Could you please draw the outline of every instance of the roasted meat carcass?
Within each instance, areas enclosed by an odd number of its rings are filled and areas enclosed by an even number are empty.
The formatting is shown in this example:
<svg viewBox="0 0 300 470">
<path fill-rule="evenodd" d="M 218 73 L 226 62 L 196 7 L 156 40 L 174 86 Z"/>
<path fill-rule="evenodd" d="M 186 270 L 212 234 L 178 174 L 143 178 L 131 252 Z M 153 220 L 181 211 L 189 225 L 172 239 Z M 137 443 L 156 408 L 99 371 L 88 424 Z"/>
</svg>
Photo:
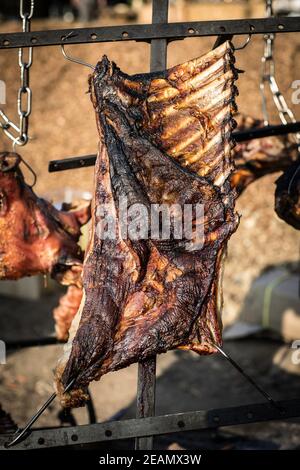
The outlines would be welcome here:
<svg viewBox="0 0 300 470">
<path fill-rule="evenodd" d="M 238 225 L 238 217 L 234 210 L 236 192 L 229 183 L 234 168 L 231 155 L 235 88 L 234 82 L 237 77 L 231 45 L 227 42 L 218 48 L 199 58 L 160 73 L 127 76 L 105 57 L 98 64 L 94 73 L 90 78 L 90 87 L 100 135 L 100 145 L 96 164 L 91 237 L 85 257 L 83 272 L 84 292 L 80 308 L 70 328 L 70 337 L 56 371 L 56 387 L 64 406 L 79 406 L 87 399 L 86 390 L 90 381 L 99 379 L 105 373 L 125 367 L 132 363 L 175 348 L 191 349 L 201 354 L 216 352 L 215 344 L 221 345 L 221 322 L 220 317 L 221 293 L 221 267 L 227 241 Z M 168 236 L 154 236 L 146 222 L 160 204 L 177 209 L 171 222 Z M 133 216 L 128 218 L 128 232 L 124 237 L 120 209 L 125 199 L 125 211 L 138 206 L 141 212 L 137 219 L 142 233 L 140 237 L 130 235 L 129 228 Z M 186 207 L 191 207 L 193 233 L 188 237 L 185 230 L 180 238 L 176 230 Z M 64 387 L 73 380 L 73 389 L 63 395 Z M 196 228 L 203 232 L 201 244 Z M 197 205 L 204 209 L 201 214 L 197 213 Z M 103 215 L 106 209 L 109 216 L 108 222 Z M 113 231 L 105 232 L 110 223 Z M 160 218 L 159 235 L 163 224 Z"/>
<path fill-rule="evenodd" d="M 263 176 L 284 170 L 296 160 L 297 156 L 297 145 L 292 136 L 275 136 L 251 140 L 240 143 L 233 149 L 236 168 L 232 175 L 231 179 L 233 186 L 237 189 L 239 196 L 249 184 L 255 181 Z M 56 320 L 56 331 L 58 339 L 65 340 L 68 338 L 68 333 L 71 322 L 78 310 L 82 296 L 82 290 L 74 286 L 70 286 L 67 292 L 61 299 L 59 305 L 54 311 L 54 316 Z M 262 120 L 238 113 L 234 117 L 237 123 L 237 131 L 243 131 L 264 126 Z"/>
<path fill-rule="evenodd" d="M 299 230 L 300 230 L 300 162 L 299 160 L 292 165 L 280 176 L 276 182 L 275 201 L 275 210 L 278 216 L 290 225 Z"/>
<path fill-rule="evenodd" d="M 297 144 L 292 134 L 280 136 L 273 136 L 237 143 L 234 149 L 234 154 L 236 169 L 231 177 L 232 185 L 237 188 L 238 193 L 241 194 L 248 185 L 265 175 L 286 170 L 298 157 Z M 239 114 L 234 116 L 237 123 L 237 131 L 243 131 L 264 126 L 263 121 L 245 115 Z"/>
<path fill-rule="evenodd" d="M 90 216 L 90 203 L 86 201 L 80 203 L 78 207 L 71 207 L 69 211 L 59 211 L 50 203 L 36 196 L 32 189 L 26 184 L 22 173 L 19 167 L 20 157 L 15 153 L 4 152 L 0 154 L 0 279 L 16 279 L 41 273 L 48 273 L 62 284 L 67 285 L 73 284 L 81 286 L 82 259 L 83 254 L 78 244 L 81 225 L 86 223 Z"/>
</svg>

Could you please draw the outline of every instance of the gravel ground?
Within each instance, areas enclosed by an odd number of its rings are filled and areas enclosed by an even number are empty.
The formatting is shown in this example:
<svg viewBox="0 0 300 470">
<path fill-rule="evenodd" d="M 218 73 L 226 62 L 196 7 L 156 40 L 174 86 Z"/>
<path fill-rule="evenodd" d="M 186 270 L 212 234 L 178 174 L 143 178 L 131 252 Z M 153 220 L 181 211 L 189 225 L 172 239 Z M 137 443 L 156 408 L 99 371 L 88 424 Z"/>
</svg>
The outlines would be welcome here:
<svg viewBox="0 0 300 470">
<path fill-rule="evenodd" d="M 58 47 L 35 49 L 31 78 L 33 93 L 33 108 L 30 124 L 31 142 L 22 151 L 23 156 L 33 167 L 39 176 L 35 191 L 42 195 L 52 195 L 66 187 L 91 191 L 93 182 L 93 169 L 84 169 L 54 174 L 47 174 L 48 162 L 53 159 L 96 153 L 98 140 L 93 109 L 87 91 L 88 69 L 65 61 Z M 263 179 L 249 187 L 238 201 L 237 208 L 242 217 L 239 229 L 230 240 L 224 282 L 224 323 L 228 324 L 237 317 L 246 294 L 255 278 L 268 266 L 297 261 L 299 250 L 299 234 L 276 217 L 273 209 L 274 199 L 274 182 L 278 174 Z M 158 399 L 158 413 L 236 404 L 258 398 L 236 373 L 220 357 L 200 358 L 184 353 L 171 352 L 159 358 Z M 12 413 L 18 424 L 23 424 L 52 391 L 52 371 L 61 349 L 60 345 L 40 349 L 33 348 L 17 352 L 9 356 L 7 365 L 1 368 L 0 381 L 0 402 Z M 296 396 L 299 391 L 299 377 L 274 368 L 272 358 L 280 345 L 260 340 L 246 342 L 229 343 L 229 349 L 269 390 L 282 397 Z M 11 339 L 16 334 L 25 336 L 52 331 L 51 309 L 57 299 L 56 294 L 34 304 L 1 298 L 0 317 L 0 335 Z M 136 365 L 127 369 L 107 376 L 91 387 L 99 419 L 107 419 L 122 408 L 129 407 L 125 416 L 133 416 L 136 381 Z M 70 53 L 94 64 L 105 54 L 129 74 L 148 71 L 149 45 L 130 42 L 69 47 Z M 259 90 L 259 75 L 262 39 L 254 37 L 246 50 L 237 53 L 237 67 L 246 71 L 238 81 L 239 93 L 238 102 L 240 112 L 261 117 Z M 279 85 L 290 103 L 292 81 L 298 79 L 296 67 L 300 54 L 300 35 L 284 34 L 276 39 L 276 56 Z M 270 440 L 281 448 L 299 446 L 299 424 L 282 424 L 277 426 L 266 424 L 247 428 L 247 433 L 241 427 L 239 432 L 264 440 Z M 4 110 L 16 120 L 16 97 L 19 81 L 17 62 L 17 51 L 0 51 L 0 79 L 7 83 L 7 104 Z M 222 10 L 210 6 L 209 15 L 205 5 L 195 5 L 190 2 L 170 16 L 177 21 L 242 16 L 244 5 L 228 5 Z M 204 53 L 212 47 L 213 40 L 209 38 L 194 39 L 170 43 L 168 64 L 171 66 Z M 58 424 L 56 413 L 60 408 L 56 404 L 41 417 L 40 425 Z M 66 24 L 51 21 L 33 22 L 33 29 L 63 28 Z M 19 30 L 19 24 L 14 21 L 0 24 L 1 31 Z M 261 5 L 255 1 L 251 14 L 256 17 L 262 15 Z M 86 410 L 79 410 L 74 413 L 80 422 L 87 422 Z M 0 134 L 0 151 L 9 149 L 9 142 Z M 140 21 L 149 22 L 149 8 L 142 12 Z M 296 105 L 295 114 L 300 120 L 300 109 Z M 102 24 L 109 24 L 112 20 L 104 17 Z M 279 122 L 274 113 L 273 122 Z"/>
</svg>

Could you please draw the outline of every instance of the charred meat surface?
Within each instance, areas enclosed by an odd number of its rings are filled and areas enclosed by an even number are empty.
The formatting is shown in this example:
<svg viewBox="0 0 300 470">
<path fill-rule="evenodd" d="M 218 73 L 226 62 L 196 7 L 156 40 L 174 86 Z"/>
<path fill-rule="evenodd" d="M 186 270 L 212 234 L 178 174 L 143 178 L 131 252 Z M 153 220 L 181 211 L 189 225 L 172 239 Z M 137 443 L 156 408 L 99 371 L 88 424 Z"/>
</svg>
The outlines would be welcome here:
<svg viewBox="0 0 300 470">
<path fill-rule="evenodd" d="M 284 170 L 290 166 L 297 158 L 297 145 L 291 135 L 275 136 L 260 139 L 255 139 L 237 144 L 233 150 L 236 168 L 232 175 L 231 179 L 232 185 L 236 188 L 239 195 L 252 183 L 258 179 L 269 174 Z M 68 338 L 68 332 L 73 318 L 77 313 L 82 297 L 82 290 L 74 286 L 70 286 L 67 292 L 60 300 L 59 306 L 54 311 L 54 317 L 56 321 L 56 330 L 58 339 L 65 340 Z M 240 113 L 233 116 L 237 123 L 237 131 L 244 131 L 263 126 L 263 121 Z"/>
<path fill-rule="evenodd" d="M 276 182 L 275 201 L 275 210 L 278 216 L 287 223 L 295 228 L 295 229 L 300 230 L 300 161 L 298 160 L 283 173 Z"/>
<path fill-rule="evenodd" d="M 174 348 L 190 349 L 204 355 L 215 352 L 214 344 L 222 343 L 220 314 L 221 298 L 221 267 L 227 241 L 238 225 L 238 217 L 234 210 L 236 193 L 229 181 L 234 168 L 231 154 L 235 87 L 234 82 L 237 77 L 231 45 L 227 43 L 199 58 L 160 73 L 127 76 L 104 56 L 90 79 L 92 101 L 95 108 L 100 138 L 99 151 L 96 164 L 91 237 L 84 261 L 82 302 L 70 330 L 70 337 L 56 370 L 56 387 L 63 406 L 80 406 L 87 398 L 87 386 L 93 380 L 97 380 L 104 374 Z M 144 221 L 151 219 L 153 209 L 162 204 L 178 210 L 171 219 L 169 237 L 154 236 Z M 139 237 L 130 236 L 129 231 L 124 237 L 120 209 L 125 198 L 126 211 L 137 205 L 146 211 L 141 223 L 143 235 Z M 184 232 L 181 238 L 176 231 L 186 206 L 191 207 L 193 233 L 191 237 Z M 115 236 L 103 237 L 103 211 L 107 207 Z M 75 378 L 74 386 L 70 392 L 63 394 L 64 387 Z M 196 210 L 197 204 L 204 209 L 200 216 Z M 202 229 L 201 243 L 195 228 Z"/>
<path fill-rule="evenodd" d="M 231 178 L 232 185 L 236 188 L 240 195 L 249 184 L 266 175 L 287 169 L 292 163 L 296 161 L 298 157 L 297 144 L 292 134 L 281 136 L 273 136 L 250 140 L 245 142 L 237 143 L 234 149 L 234 156 L 236 168 Z M 265 126 L 263 121 L 245 115 L 239 114 L 234 117 L 237 122 L 237 130 L 242 131 Z"/>
<path fill-rule="evenodd" d="M 49 202 L 38 197 L 26 183 L 20 168 L 20 158 L 17 153 L 0 152 L 0 280 L 7 279 L 15 280 L 25 276 L 29 276 L 44 273 L 48 273 L 62 284 L 67 285 L 73 284 L 81 286 L 82 259 L 83 254 L 78 244 L 80 233 L 80 227 L 90 218 L 90 203 L 86 201 L 68 211 L 59 211 Z"/>
</svg>

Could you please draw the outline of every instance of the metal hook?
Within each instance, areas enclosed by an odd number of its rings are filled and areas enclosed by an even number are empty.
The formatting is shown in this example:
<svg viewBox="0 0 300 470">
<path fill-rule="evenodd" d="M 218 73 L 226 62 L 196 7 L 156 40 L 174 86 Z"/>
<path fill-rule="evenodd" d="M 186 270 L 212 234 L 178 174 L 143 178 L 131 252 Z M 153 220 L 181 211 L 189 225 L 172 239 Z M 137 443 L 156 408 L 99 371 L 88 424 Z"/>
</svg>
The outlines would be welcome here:
<svg viewBox="0 0 300 470">
<path fill-rule="evenodd" d="M 92 65 L 80 59 L 69 56 L 66 52 L 63 43 L 61 46 L 61 50 L 64 57 L 68 60 L 72 62 L 76 63 L 80 65 L 86 66 L 95 70 L 95 67 Z M 76 36 L 73 31 L 66 36 L 61 39 L 64 41 L 69 38 L 72 37 Z"/>
<path fill-rule="evenodd" d="M 31 185 L 27 185 L 31 188 L 32 188 L 35 186 L 37 179 L 37 175 L 33 169 L 24 159 L 20 154 L 18 154 L 22 162 L 27 168 L 33 176 L 33 182 Z M 13 152 L 15 152 L 15 149 L 16 145 L 24 145 L 20 140 L 20 139 L 18 136 L 13 142 L 12 146 L 13 148 Z"/>
<path fill-rule="evenodd" d="M 16 436 L 12 441 L 5 443 L 5 447 L 8 448 L 14 445 L 26 434 L 41 415 L 49 406 L 53 401 L 56 398 L 57 394 L 53 393 L 42 406 L 32 418 L 31 418 L 22 431 L 21 432 L 19 428 L 15 434 L 17 434 Z M 73 385 L 76 379 L 74 377 L 65 388 L 63 393 L 65 393 L 70 390 L 70 389 Z"/>
<path fill-rule="evenodd" d="M 233 45 L 234 51 L 242 50 L 243 49 L 248 45 L 250 41 L 252 36 L 250 32 L 245 42 L 242 46 L 236 47 Z"/>
</svg>

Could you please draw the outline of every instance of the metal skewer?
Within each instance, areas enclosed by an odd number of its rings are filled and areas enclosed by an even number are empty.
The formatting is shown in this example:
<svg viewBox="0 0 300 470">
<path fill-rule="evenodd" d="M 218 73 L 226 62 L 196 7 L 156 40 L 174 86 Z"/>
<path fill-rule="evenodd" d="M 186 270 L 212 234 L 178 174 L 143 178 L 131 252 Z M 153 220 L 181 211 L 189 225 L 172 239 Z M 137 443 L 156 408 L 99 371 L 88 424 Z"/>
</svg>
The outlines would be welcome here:
<svg viewBox="0 0 300 470">
<path fill-rule="evenodd" d="M 5 443 L 5 447 L 7 448 L 11 447 L 19 442 L 24 435 L 29 431 L 32 426 L 55 399 L 57 395 L 57 393 L 53 393 L 41 407 L 37 412 L 28 422 L 22 430 L 18 429 L 15 434 L 17 434 L 15 438 L 12 441 Z M 76 379 L 74 378 L 66 387 L 63 393 L 65 393 L 70 390 Z"/>
<path fill-rule="evenodd" d="M 283 411 L 282 407 L 279 406 L 272 397 L 255 382 L 254 379 L 247 374 L 238 363 L 237 363 L 220 347 L 214 343 L 210 343 L 230 362 L 230 363 L 234 368 L 238 370 L 255 389 L 265 398 L 270 402 L 270 404 L 278 410 Z"/>
</svg>

